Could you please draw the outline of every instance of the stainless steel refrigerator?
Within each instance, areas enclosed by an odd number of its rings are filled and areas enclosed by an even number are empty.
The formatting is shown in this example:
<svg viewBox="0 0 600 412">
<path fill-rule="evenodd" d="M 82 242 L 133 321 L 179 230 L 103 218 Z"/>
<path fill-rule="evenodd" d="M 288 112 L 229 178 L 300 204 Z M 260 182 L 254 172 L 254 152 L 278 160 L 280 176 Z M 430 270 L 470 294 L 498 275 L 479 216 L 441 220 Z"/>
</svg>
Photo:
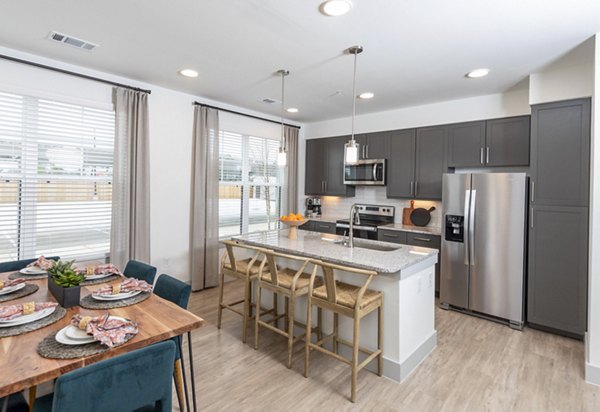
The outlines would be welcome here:
<svg viewBox="0 0 600 412">
<path fill-rule="evenodd" d="M 525 173 L 466 173 L 462 174 L 444 174 L 443 179 L 443 231 L 441 253 L 440 303 L 443 308 L 456 308 L 483 315 L 488 315 L 508 321 L 511 327 L 521 329 L 524 321 L 524 293 L 527 177 Z"/>
</svg>

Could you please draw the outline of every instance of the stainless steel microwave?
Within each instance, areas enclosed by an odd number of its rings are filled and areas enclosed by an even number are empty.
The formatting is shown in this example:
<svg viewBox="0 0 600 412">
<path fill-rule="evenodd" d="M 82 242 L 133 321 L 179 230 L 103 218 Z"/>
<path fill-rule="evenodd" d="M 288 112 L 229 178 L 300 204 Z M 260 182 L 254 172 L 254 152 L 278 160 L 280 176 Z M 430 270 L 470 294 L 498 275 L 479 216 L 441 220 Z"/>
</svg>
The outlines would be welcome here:
<svg viewBox="0 0 600 412">
<path fill-rule="evenodd" d="M 386 177 L 386 159 L 365 159 L 360 161 L 356 164 L 344 164 L 344 184 L 351 185 L 378 185 L 382 186 L 385 185 Z"/>
</svg>

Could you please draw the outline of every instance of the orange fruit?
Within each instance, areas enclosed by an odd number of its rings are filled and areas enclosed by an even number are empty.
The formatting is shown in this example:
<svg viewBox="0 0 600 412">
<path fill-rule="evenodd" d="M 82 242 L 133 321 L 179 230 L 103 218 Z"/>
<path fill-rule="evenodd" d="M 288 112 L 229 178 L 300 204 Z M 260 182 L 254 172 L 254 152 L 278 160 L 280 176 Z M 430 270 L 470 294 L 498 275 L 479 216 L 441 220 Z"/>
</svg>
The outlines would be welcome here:
<svg viewBox="0 0 600 412">
<path fill-rule="evenodd" d="M 284 216 L 281 216 L 280 220 L 284 221 L 288 220 L 288 217 L 286 215 L 282 215 Z"/>
<path fill-rule="evenodd" d="M 296 215 L 297 220 L 301 220 L 299 221 L 303 220 L 303 218 L 302 214 L 299 213 L 297 214 Z"/>
</svg>

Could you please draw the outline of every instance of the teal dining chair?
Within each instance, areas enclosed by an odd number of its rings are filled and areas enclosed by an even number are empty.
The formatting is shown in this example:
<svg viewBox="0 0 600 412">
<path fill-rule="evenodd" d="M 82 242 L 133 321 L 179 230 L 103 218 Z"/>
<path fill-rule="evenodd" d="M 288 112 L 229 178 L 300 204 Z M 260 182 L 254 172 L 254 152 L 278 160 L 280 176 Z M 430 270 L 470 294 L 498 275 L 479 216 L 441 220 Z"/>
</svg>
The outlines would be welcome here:
<svg viewBox="0 0 600 412">
<path fill-rule="evenodd" d="M 134 260 L 130 260 L 127 264 L 123 272 L 124 275 L 131 278 L 134 278 L 145 281 L 151 285 L 154 283 L 155 275 L 156 277 L 157 268 L 152 266 L 145 263 Z"/>
<path fill-rule="evenodd" d="M 166 274 L 160 274 L 153 291 L 156 295 L 175 304 L 184 309 L 187 309 L 191 292 L 191 286 L 173 277 Z M 182 337 L 178 336 L 172 339 L 176 344 L 176 354 L 173 377 L 175 381 L 180 409 L 182 409 L 181 388 L 180 386 L 183 381 L 183 387 L 187 409 L 190 410 L 187 381 L 185 373 L 185 366 L 182 354 Z M 196 410 L 195 379 L 193 365 L 193 358 L 191 340 L 191 333 L 189 332 L 187 338 L 188 344 L 193 403 L 195 412 Z"/>
<path fill-rule="evenodd" d="M 172 408 L 172 376 L 176 345 L 169 340 L 122 355 L 102 361 L 62 375 L 55 382 L 54 393 L 38 398 L 34 405 L 34 412 L 81 412 L 132 411 L 155 411 L 170 412 Z"/>
<path fill-rule="evenodd" d="M 18 271 L 24 268 L 29 264 L 35 262 L 37 258 L 27 259 L 14 261 L 4 262 L 0 263 L 0 273 L 12 271 Z M 60 257 L 56 256 L 48 257 L 47 259 L 56 261 L 60 260 Z"/>
<path fill-rule="evenodd" d="M 29 407 L 22 392 L 18 393 L 12 394 L 6 397 L 0 398 L 0 410 L 4 412 L 29 412 Z"/>
</svg>

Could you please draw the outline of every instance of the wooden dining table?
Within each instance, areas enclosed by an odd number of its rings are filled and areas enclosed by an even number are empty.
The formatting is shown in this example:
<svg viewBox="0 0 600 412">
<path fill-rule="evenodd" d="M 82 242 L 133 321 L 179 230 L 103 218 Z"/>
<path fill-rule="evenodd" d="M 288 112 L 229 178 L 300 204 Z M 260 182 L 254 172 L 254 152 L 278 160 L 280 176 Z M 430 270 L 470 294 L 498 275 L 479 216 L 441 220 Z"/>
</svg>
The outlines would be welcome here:
<svg viewBox="0 0 600 412">
<path fill-rule="evenodd" d="M 105 315 L 108 310 L 91 310 L 76 306 L 68 309 L 66 316 L 57 322 L 37 330 L 16 336 L 0 338 L 0 398 L 54 379 L 65 373 L 105 359 L 111 358 L 191 331 L 204 325 L 203 319 L 152 293 L 148 299 L 130 306 L 109 310 L 111 315 L 119 316 L 136 321 L 139 327 L 139 333 L 125 344 L 110 349 L 98 354 L 76 359 L 49 359 L 41 357 L 36 350 L 38 345 L 44 338 L 68 325 L 73 315 L 78 314 L 93 316 Z M 28 280 L 27 283 L 39 285 L 39 290 L 31 295 L 1 303 L 0 305 L 11 305 L 34 301 L 39 302 L 56 301 L 48 289 L 46 278 L 39 280 Z M 81 298 L 110 283 L 106 283 L 81 287 Z M 10 273 L 0 273 L 0 280 L 5 280 Z M 120 282 L 116 280 L 111 283 Z"/>
</svg>

